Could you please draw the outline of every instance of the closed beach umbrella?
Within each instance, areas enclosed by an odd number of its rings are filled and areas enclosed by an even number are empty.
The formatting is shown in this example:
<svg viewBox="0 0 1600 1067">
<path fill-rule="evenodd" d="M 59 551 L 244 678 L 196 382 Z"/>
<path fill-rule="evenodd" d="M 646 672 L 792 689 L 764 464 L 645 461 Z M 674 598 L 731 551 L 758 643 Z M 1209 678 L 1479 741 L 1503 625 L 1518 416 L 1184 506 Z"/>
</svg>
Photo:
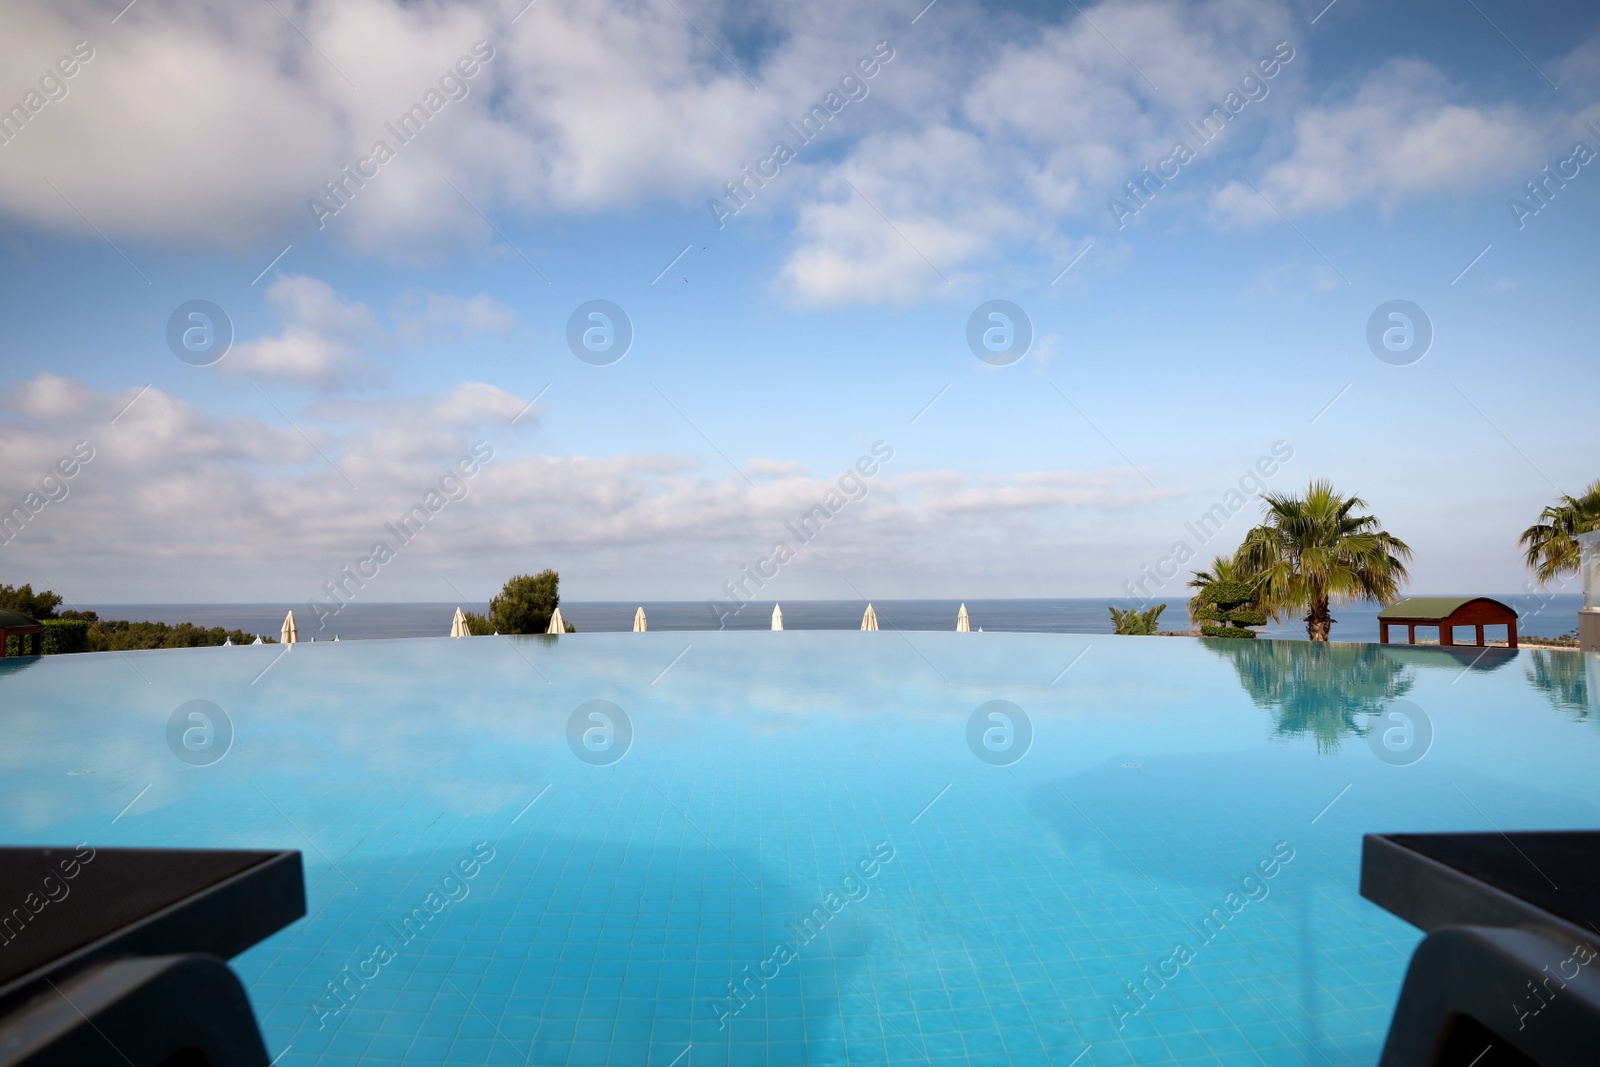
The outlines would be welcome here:
<svg viewBox="0 0 1600 1067">
<path fill-rule="evenodd" d="M 963 602 L 959 609 L 956 625 L 956 632 L 971 632 L 971 624 L 967 609 Z"/>
<path fill-rule="evenodd" d="M 455 637 L 462 637 L 470 635 L 470 631 L 464 614 L 461 608 L 457 607 L 451 625 L 450 636 Z"/>
<path fill-rule="evenodd" d="M 558 606 L 553 613 L 546 634 L 565 634 L 565 623 Z"/>
<path fill-rule="evenodd" d="M 771 622 L 771 630 L 776 631 L 782 631 L 784 628 L 782 615 L 780 606 L 775 604 Z"/>
<path fill-rule="evenodd" d="M 287 644 L 298 643 L 297 628 L 292 610 L 287 613 L 281 628 L 280 638 L 282 643 Z"/>
<path fill-rule="evenodd" d="M 647 622 L 644 609 L 640 606 L 637 610 L 634 619 L 633 632 L 647 632 Z"/>
<path fill-rule="evenodd" d="M 873 606 L 869 603 L 866 608 L 860 627 L 861 631 L 878 631 L 879 627 L 878 620 Z"/>
</svg>

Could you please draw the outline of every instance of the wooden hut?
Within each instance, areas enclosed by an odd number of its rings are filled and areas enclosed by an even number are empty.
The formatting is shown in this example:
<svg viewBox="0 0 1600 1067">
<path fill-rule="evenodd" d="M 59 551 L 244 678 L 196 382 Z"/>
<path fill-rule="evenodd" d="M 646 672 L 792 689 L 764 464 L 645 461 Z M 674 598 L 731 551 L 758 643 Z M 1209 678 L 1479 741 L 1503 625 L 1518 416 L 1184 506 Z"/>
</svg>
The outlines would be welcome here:
<svg viewBox="0 0 1600 1067">
<path fill-rule="evenodd" d="M 14 636 L 18 638 L 18 651 L 20 655 L 42 655 L 42 639 L 43 627 L 41 623 L 19 612 L 0 608 L 0 657 L 5 657 L 7 638 Z M 30 638 L 32 651 L 29 651 Z"/>
<path fill-rule="evenodd" d="M 1476 635 L 1475 646 L 1485 646 L 1485 626 L 1503 625 L 1507 627 L 1507 647 L 1514 649 L 1518 647 L 1516 611 L 1503 603 L 1487 597 L 1414 597 L 1401 600 L 1382 609 L 1378 616 L 1381 643 L 1389 643 L 1390 625 L 1406 626 L 1407 643 L 1415 644 L 1417 626 L 1438 628 L 1440 646 L 1455 646 L 1454 628 L 1458 626 L 1474 626 Z"/>
</svg>

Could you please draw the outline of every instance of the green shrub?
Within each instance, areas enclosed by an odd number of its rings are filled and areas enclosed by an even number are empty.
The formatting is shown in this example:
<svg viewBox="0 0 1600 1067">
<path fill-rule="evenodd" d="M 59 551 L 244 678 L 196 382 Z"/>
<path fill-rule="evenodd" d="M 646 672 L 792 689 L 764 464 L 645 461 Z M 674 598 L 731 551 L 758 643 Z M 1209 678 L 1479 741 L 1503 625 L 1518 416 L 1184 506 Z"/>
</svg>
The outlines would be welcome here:
<svg viewBox="0 0 1600 1067">
<path fill-rule="evenodd" d="M 43 621 L 42 648 L 44 654 L 66 654 L 87 652 L 90 622 L 76 619 L 48 619 Z"/>
<path fill-rule="evenodd" d="M 1202 635 L 1206 637 L 1230 639 L 1254 639 L 1258 636 L 1254 630 L 1232 626 L 1222 626 L 1204 625 L 1201 629 Z"/>
<path fill-rule="evenodd" d="M 132 622 L 124 620 L 99 620 L 90 624 L 88 635 L 88 651 L 119 651 L 170 648 L 221 646 L 230 638 L 236 645 L 253 643 L 254 635 L 238 630 L 226 630 L 220 627 L 203 628 L 187 622 L 174 625 L 157 622 Z M 270 639 L 263 639 L 267 643 L 275 643 Z"/>
<path fill-rule="evenodd" d="M 1158 604 L 1153 607 L 1142 611 L 1133 608 L 1121 609 L 1114 606 L 1107 606 L 1113 620 L 1113 633 L 1121 635 L 1153 635 L 1158 633 L 1157 620 L 1165 608 L 1166 604 Z"/>
<path fill-rule="evenodd" d="M 1252 602 L 1255 596 L 1249 587 L 1241 582 L 1229 580 L 1220 580 L 1205 586 L 1205 597 L 1209 603 L 1217 605 L 1225 610 Z"/>
<path fill-rule="evenodd" d="M 1229 579 L 1221 579 L 1204 582 L 1191 605 L 1198 601 L 1199 607 L 1192 607 L 1191 616 L 1202 623 L 1201 631 L 1204 636 L 1227 638 L 1252 638 L 1257 635 L 1249 627 L 1266 625 L 1268 615 L 1256 606 L 1256 596 L 1251 587 L 1243 582 Z"/>
</svg>

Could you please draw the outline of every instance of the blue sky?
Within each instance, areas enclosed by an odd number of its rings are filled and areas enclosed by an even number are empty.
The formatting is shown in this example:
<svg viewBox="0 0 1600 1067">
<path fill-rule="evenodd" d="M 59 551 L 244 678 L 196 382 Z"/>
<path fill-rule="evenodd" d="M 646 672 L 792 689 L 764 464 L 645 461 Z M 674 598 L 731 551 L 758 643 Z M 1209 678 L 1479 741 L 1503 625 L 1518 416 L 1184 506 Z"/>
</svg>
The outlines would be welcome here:
<svg viewBox="0 0 1600 1067">
<path fill-rule="evenodd" d="M 150 3 L 12 5 L 0 19 L 0 106 L 21 105 L 80 40 L 94 51 L 0 150 L 0 500 L 9 511 L 82 439 L 95 455 L 0 545 L 0 582 L 48 583 L 80 601 L 304 600 L 358 559 L 479 440 L 495 455 L 360 592 L 369 600 L 486 598 L 509 573 L 556 566 L 570 599 L 711 598 L 755 562 L 879 440 L 894 454 L 766 586 L 763 597 L 1112 596 L 1186 540 L 1202 562 L 1236 544 L 1260 507 L 1253 500 L 1207 545 L 1185 531 L 1279 441 L 1292 452 L 1267 488 L 1331 477 L 1415 548 L 1413 592 L 1517 592 L 1526 580 L 1514 539 L 1547 502 L 1594 479 L 1595 230 L 1600 161 L 1583 164 L 1520 226 L 1507 201 L 1599 139 L 1600 13 L 1581 5 L 1209 3 L 847 5 L 308 3 L 240 12 Z M 493 54 L 321 229 L 307 203 L 480 41 Z M 231 351 L 211 367 L 180 362 L 164 339 L 169 315 L 192 298 L 222 306 L 236 331 Z M 968 315 L 990 298 L 1021 306 L 1035 332 L 1031 351 L 1007 367 L 980 362 L 965 341 Z M 568 349 L 567 317 L 591 298 L 622 306 L 636 335 L 624 359 L 595 367 Z M 1420 305 L 1435 331 L 1425 358 L 1398 367 L 1367 347 L 1368 316 L 1393 298 Z M 706 203 L 783 139 L 796 155 L 720 229 Z M 1195 153 L 1120 229 L 1108 202 L 1181 138 Z M 1187 127 L 1288 48 L 1215 140 L 1202 146 Z M 810 145 L 786 127 L 854 70 L 851 95 Z"/>
</svg>

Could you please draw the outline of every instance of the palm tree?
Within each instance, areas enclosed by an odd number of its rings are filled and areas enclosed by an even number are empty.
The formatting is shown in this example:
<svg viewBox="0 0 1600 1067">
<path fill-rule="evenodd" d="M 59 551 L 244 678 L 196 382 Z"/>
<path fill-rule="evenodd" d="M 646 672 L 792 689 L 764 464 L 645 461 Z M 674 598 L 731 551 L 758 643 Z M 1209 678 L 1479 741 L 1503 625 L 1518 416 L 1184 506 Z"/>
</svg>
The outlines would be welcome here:
<svg viewBox="0 0 1600 1067">
<path fill-rule="evenodd" d="M 1575 535 L 1600 529 L 1600 478 L 1588 485 L 1581 496 L 1575 497 L 1563 494 L 1557 504 L 1548 506 L 1541 512 L 1540 521 L 1523 532 L 1518 542 L 1525 548 L 1525 562 L 1543 585 L 1563 573 L 1576 573 L 1579 566 L 1579 548 Z"/>
<path fill-rule="evenodd" d="M 1263 609 L 1275 618 L 1303 611 L 1309 641 L 1328 642 L 1333 621 L 1330 605 L 1365 600 L 1392 601 L 1408 577 L 1404 562 L 1413 556 L 1408 545 L 1382 529 L 1376 517 L 1358 513 L 1368 505 L 1359 497 L 1340 495 L 1328 481 L 1312 480 L 1304 497 L 1286 493 L 1265 493 L 1266 521 L 1248 532 L 1236 558 L 1254 576 Z"/>
</svg>

